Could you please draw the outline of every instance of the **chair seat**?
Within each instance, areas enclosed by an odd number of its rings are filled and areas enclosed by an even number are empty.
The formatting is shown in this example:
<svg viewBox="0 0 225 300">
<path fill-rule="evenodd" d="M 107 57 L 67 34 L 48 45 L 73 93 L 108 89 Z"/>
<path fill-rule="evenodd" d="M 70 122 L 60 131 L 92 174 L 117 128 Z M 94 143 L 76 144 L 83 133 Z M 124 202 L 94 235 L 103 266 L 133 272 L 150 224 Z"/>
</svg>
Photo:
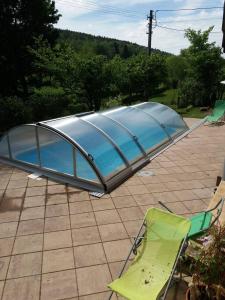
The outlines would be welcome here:
<svg viewBox="0 0 225 300">
<path fill-rule="evenodd" d="M 212 212 L 204 212 L 197 214 L 193 216 L 190 218 L 191 224 L 191 228 L 188 235 L 189 238 L 193 237 L 198 235 L 209 228 L 210 227 L 213 215 Z"/>
</svg>

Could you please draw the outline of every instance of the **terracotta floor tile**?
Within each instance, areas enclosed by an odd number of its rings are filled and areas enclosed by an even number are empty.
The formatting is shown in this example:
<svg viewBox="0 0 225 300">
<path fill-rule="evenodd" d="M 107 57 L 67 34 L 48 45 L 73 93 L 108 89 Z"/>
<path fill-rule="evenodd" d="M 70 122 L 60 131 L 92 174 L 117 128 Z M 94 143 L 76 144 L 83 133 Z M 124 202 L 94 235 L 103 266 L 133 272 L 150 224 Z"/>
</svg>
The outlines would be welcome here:
<svg viewBox="0 0 225 300">
<path fill-rule="evenodd" d="M 146 186 L 142 184 L 143 185 L 138 185 L 128 186 L 128 189 L 131 195 L 145 194 L 150 192 L 149 191 Z"/>
<path fill-rule="evenodd" d="M 66 249 L 61 249 L 46 251 L 44 251 L 43 256 L 43 265 L 42 272 L 45 273 L 59 271 L 70 269 L 73 269 L 74 267 L 73 249 L 71 248 L 64 248 Z"/>
<path fill-rule="evenodd" d="M 37 252 L 35 253 L 23 254 L 12 256 L 10 263 L 7 277 L 8 279 L 32 275 L 40 274 L 41 272 L 42 253 L 41 252 Z"/>
<path fill-rule="evenodd" d="M 117 188 L 113 191 L 112 191 L 110 195 L 111 195 L 111 197 L 123 196 L 130 195 L 130 193 L 127 187 L 119 187 Z"/>
<path fill-rule="evenodd" d="M 69 299 L 78 295 L 77 290 L 76 278 L 75 271 L 73 270 L 66 270 L 68 271 L 54 272 L 56 273 L 43 274 L 42 279 L 41 296 L 41 300 L 54 300 L 65 299 Z"/>
<path fill-rule="evenodd" d="M 41 195 L 42 196 L 38 196 L 26 197 L 24 203 L 24 208 L 33 207 L 40 206 L 44 206 L 45 204 L 45 196 Z"/>
<path fill-rule="evenodd" d="M 94 266 L 82 268 L 80 268 L 76 270 L 77 274 L 79 296 L 84 295 L 103 292 L 108 290 L 107 286 L 111 281 L 111 276 L 107 265 L 97 265 L 99 266 Z"/>
<path fill-rule="evenodd" d="M 198 199 L 198 196 L 195 194 L 194 194 L 192 190 L 183 190 L 181 191 L 174 191 L 174 193 L 179 200 L 182 201 L 191 200 Z"/>
<path fill-rule="evenodd" d="M 12 237 L 16 235 L 16 233 L 18 222 L 12 222 L 8 223 L 1 223 L 0 226 L 0 238 Z"/>
<path fill-rule="evenodd" d="M 92 226 L 96 225 L 95 217 L 93 212 L 88 212 L 90 213 L 86 213 L 73 215 L 70 216 L 71 222 L 71 227 L 74 228 L 79 228 Z"/>
<path fill-rule="evenodd" d="M 9 198 L 23 198 L 25 194 L 25 190 L 27 189 L 24 188 L 19 188 L 15 189 L 7 189 L 5 193 L 5 196 L 4 197 L 8 199 Z"/>
<path fill-rule="evenodd" d="M 33 234 L 42 233 L 44 229 L 44 219 L 33 219 L 35 220 L 21 221 L 20 221 L 18 229 L 17 235 L 24 235 Z"/>
<path fill-rule="evenodd" d="M 48 194 L 55 194 L 62 193 L 66 193 L 66 189 L 65 185 L 57 184 L 58 185 L 54 185 L 48 186 L 47 191 Z"/>
<path fill-rule="evenodd" d="M 74 246 L 97 243 L 101 241 L 100 238 L 98 230 L 99 229 L 95 226 L 91 226 L 93 227 L 88 227 L 77 229 L 72 229 L 72 233 L 73 243 Z"/>
<path fill-rule="evenodd" d="M 124 239 L 128 238 L 128 236 L 124 227 L 122 223 L 117 223 L 113 224 L 101 225 L 100 224 L 99 229 L 102 241 L 111 241 L 119 239 Z"/>
<path fill-rule="evenodd" d="M 39 179 L 41 180 L 31 179 L 29 177 L 28 186 L 29 187 L 35 187 L 42 186 L 46 186 L 47 182 L 47 179 L 43 178 Z"/>
<path fill-rule="evenodd" d="M 69 216 L 58 216 L 60 217 L 56 217 L 46 218 L 45 221 L 45 232 L 58 231 L 63 230 L 70 229 L 70 220 Z"/>
<path fill-rule="evenodd" d="M 4 256 L 8 256 L 11 255 L 13 245 L 14 241 L 14 237 L 10 237 L 12 238 L 5 238 L 0 240 L 0 245 L 1 243 L 0 250 L 0 257 Z"/>
<path fill-rule="evenodd" d="M 13 254 L 20 254 L 24 253 L 33 252 L 42 251 L 43 245 L 43 234 L 34 234 L 36 235 L 23 236 L 17 237 L 15 240 L 14 246 L 13 249 Z"/>
<path fill-rule="evenodd" d="M 130 237 L 135 237 L 137 235 L 140 228 L 143 222 L 143 220 L 136 220 L 134 221 L 127 221 L 123 223 Z"/>
<path fill-rule="evenodd" d="M 83 201 L 87 201 L 90 200 L 90 197 L 88 192 L 84 191 L 78 191 L 74 193 L 69 193 L 69 202 Z"/>
<path fill-rule="evenodd" d="M 0 280 L 5 280 L 6 278 L 6 276 L 7 272 L 10 259 L 10 257 L 1 257 L 0 260 Z"/>
<path fill-rule="evenodd" d="M 143 219 L 143 214 L 139 207 L 131 207 L 129 208 L 124 208 L 118 209 L 118 212 L 120 216 L 123 221 L 129 221 L 134 220 Z"/>
<path fill-rule="evenodd" d="M 148 194 L 138 195 L 134 195 L 134 198 L 137 204 L 140 205 L 144 205 L 153 204 L 157 202 L 154 196 L 152 195 L 154 194 L 150 194 L 150 193 Z"/>
<path fill-rule="evenodd" d="M 15 279 L 7 280 L 5 286 L 3 297 L 3 300 L 10 300 L 14 299 L 19 300 L 26 300 L 30 299 L 35 300 L 39 300 L 40 280 L 40 276 L 34 276 Z"/>
<path fill-rule="evenodd" d="M 103 244 L 108 262 L 112 262 L 121 261 L 126 259 L 128 255 L 132 245 L 129 239 L 125 239 L 125 240 L 112 241 L 108 242 L 104 242 Z"/>
<path fill-rule="evenodd" d="M 63 193 L 65 194 L 57 194 L 49 195 L 47 196 L 46 205 L 62 204 L 67 203 L 67 194 Z"/>
<path fill-rule="evenodd" d="M 110 199 L 95 199 L 97 200 L 92 200 L 93 210 L 96 211 L 102 210 L 113 209 L 115 208 L 113 201 Z M 124 197 L 126 197 L 125 195 Z"/>
<path fill-rule="evenodd" d="M 114 203 L 116 208 L 122 208 L 127 207 L 136 206 L 137 204 L 134 199 L 136 196 L 132 197 L 134 196 L 123 196 L 121 197 L 113 197 L 112 199 Z"/>
<path fill-rule="evenodd" d="M 121 222 L 120 218 L 116 210 L 107 210 L 103 211 L 99 211 L 95 212 L 95 214 L 97 222 L 98 225 L 102 225 L 106 224 L 115 223 Z"/>
<path fill-rule="evenodd" d="M 46 187 L 45 186 L 41 186 L 39 187 L 28 187 L 26 191 L 26 197 L 31 196 L 45 195 L 46 191 Z"/>
<path fill-rule="evenodd" d="M 45 207 L 41 206 L 42 207 L 36 207 L 24 208 L 21 214 L 21 220 L 22 220 L 39 219 L 44 217 Z"/>
<path fill-rule="evenodd" d="M 46 207 L 46 217 L 51 217 L 67 215 L 69 214 L 68 204 L 60 204 L 56 205 L 50 205 Z"/>
<path fill-rule="evenodd" d="M 76 214 L 88 212 L 92 212 L 92 208 L 91 201 L 83 201 L 81 202 L 77 202 L 69 203 L 70 214 Z"/>
<path fill-rule="evenodd" d="M 61 248 L 72 247 L 72 241 L 71 234 L 71 230 L 66 230 L 64 231 L 60 231 L 45 233 L 44 236 L 44 250 L 56 249 Z"/>
<path fill-rule="evenodd" d="M 102 245 L 102 244 L 98 243 L 100 244 L 94 244 L 81 246 L 75 247 L 74 246 L 75 263 L 76 267 L 82 267 L 94 265 L 102 264 L 106 263 L 106 259 Z"/>
</svg>

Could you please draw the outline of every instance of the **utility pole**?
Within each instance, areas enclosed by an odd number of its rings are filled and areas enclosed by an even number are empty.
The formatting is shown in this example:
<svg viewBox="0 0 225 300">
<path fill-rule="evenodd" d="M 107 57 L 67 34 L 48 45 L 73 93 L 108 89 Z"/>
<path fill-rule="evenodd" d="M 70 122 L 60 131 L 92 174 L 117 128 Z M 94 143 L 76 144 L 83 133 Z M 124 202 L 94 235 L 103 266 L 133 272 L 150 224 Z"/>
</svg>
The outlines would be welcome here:
<svg viewBox="0 0 225 300">
<path fill-rule="evenodd" d="M 152 49 L 152 33 L 153 17 L 153 10 L 150 10 L 150 13 L 148 17 L 146 18 L 149 20 L 148 25 L 148 34 L 147 32 L 148 36 L 148 54 L 151 55 Z"/>
<path fill-rule="evenodd" d="M 223 36 L 222 45 L 223 51 L 225 54 L 225 0 L 224 2 L 223 17 L 222 28 Z"/>
</svg>

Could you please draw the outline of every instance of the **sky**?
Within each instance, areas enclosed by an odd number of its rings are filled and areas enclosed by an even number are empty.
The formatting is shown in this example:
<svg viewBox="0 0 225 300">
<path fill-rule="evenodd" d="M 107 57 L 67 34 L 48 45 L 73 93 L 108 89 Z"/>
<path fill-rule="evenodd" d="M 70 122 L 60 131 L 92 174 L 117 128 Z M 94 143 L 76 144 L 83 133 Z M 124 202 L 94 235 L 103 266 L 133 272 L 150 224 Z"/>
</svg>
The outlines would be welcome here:
<svg viewBox="0 0 225 300">
<path fill-rule="evenodd" d="M 148 40 L 147 33 L 147 17 L 151 8 L 156 14 L 157 25 L 162 27 L 158 27 L 154 21 L 153 32 L 152 47 L 175 54 L 179 54 L 181 49 L 187 48 L 189 44 L 182 30 L 189 28 L 205 30 L 214 25 L 213 33 L 210 34 L 210 40 L 220 46 L 222 42 L 222 34 L 221 30 L 223 11 L 222 9 L 202 10 L 189 11 L 185 10 L 181 11 L 162 11 L 167 10 L 206 7 L 222 7 L 224 0 L 107 0 L 55 0 L 56 6 L 62 16 L 56 26 L 57 28 L 66 29 L 97 35 L 109 37 L 132 42 L 147 46 Z M 168 27 L 181 30 L 181 31 L 170 30 L 163 27 Z"/>
</svg>

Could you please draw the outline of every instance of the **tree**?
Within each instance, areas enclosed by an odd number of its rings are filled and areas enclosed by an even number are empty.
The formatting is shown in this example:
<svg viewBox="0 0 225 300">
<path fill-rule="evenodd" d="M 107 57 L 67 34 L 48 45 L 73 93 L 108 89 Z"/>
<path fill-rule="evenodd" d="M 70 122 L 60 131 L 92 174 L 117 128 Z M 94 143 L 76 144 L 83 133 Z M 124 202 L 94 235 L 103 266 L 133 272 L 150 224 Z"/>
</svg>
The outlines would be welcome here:
<svg viewBox="0 0 225 300">
<path fill-rule="evenodd" d="M 197 31 L 190 29 L 186 30 L 185 36 L 189 41 L 191 45 L 186 49 L 182 50 L 181 56 L 186 62 L 186 74 L 185 81 L 181 84 L 180 89 L 180 102 L 186 102 L 185 104 L 190 104 L 202 106 L 206 106 L 213 105 L 216 99 L 216 96 L 219 85 L 219 83 L 222 78 L 222 72 L 224 64 L 224 60 L 221 56 L 221 49 L 214 44 L 216 43 L 209 43 L 209 35 L 213 28 L 211 26 L 208 30 L 204 31 L 199 30 Z"/>
<path fill-rule="evenodd" d="M 171 88 L 175 89 L 177 88 L 179 83 L 183 80 L 185 76 L 186 65 L 186 61 L 183 56 L 170 55 L 172 56 L 168 56 L 168 57 L 166 60 L 167 69 L 168 73 L 168 83 L 170 87 Z"/>
<path fill-rule="evenodd" d="M 25 97 L 28 95 L 28 78 L 32 71 L 31 65 L 32 61 L 31 56 L 27 48 L 33 45 L 34 39 L 41 35 L 52 45 L 53 45 L 57 37 L 57 32 L 52 26 L 57 22 L 60 16 L 55 8 L 55 3 L 51 0 L 0 0 L 0 45 L 0 74 L 1 78 L 0 85 L 0 94 L 5 95 L 19 95 Z"/>
</svg>

